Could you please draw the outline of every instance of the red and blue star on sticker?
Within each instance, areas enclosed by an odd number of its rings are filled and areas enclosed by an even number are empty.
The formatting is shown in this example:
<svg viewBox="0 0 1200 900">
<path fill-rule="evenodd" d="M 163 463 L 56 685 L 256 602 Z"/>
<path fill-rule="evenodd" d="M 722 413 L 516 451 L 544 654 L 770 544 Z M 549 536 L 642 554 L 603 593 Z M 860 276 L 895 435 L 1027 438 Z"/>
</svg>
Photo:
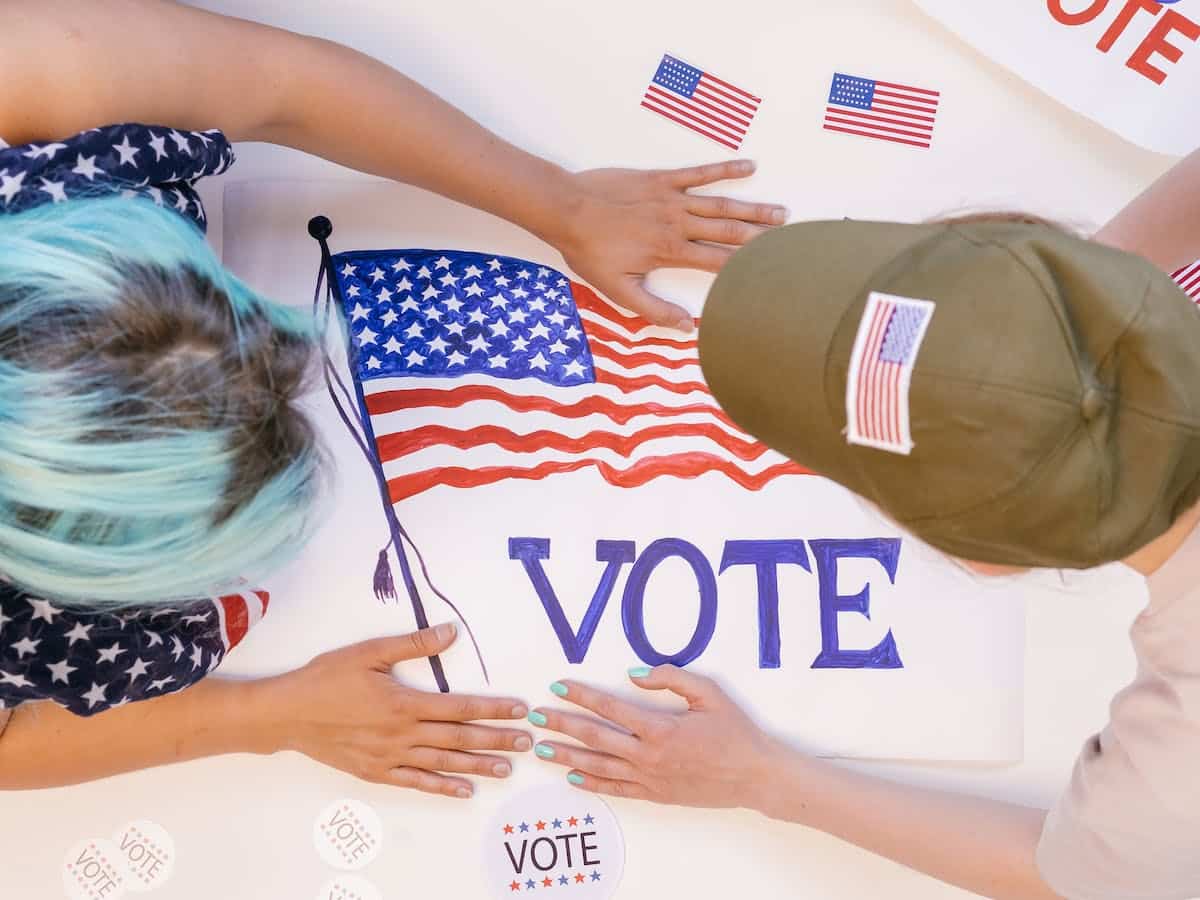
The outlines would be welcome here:
<svg viewBox="0 0 1200 900">
<path fill-rule="evenodd" d="M 544 831 L 548 826 L 555 830 L 561 829 L 564 825 L 563 820 L 556 818 L 548 823 L 540 819 L 532 825 L 524 821 L 517 825 L 507 824 L 503 825 L 503 833 L 508 836 L 516 832 L 527 833 L 531 827 L 538 831 Z M 536 889 L 540 883 L 530 878 L 523 883 L 515 880 L 508 885 L 511 892 Z M 588 884 L 589 877 L 578 871 L 573 877 L 573 884 Z M 557 885 L 564 886 L 571 884 L 572 880 L 566 874 L 558 876 Z M 555 886 L 555 880 L 547 876 L 541 880 L 540 885 L 546 888 Z M 571 816 L 564 822 L 569 827 L 576 827 L 580 821 L 579 817 Z M 594 869 L 590 874 L 590 882 L 594 882 L 602 880 L 602 873 Z M 586 814 L 582 821 L 586 825 L 592 825 L 595 821 L 592 815 Z"/>
</svg>

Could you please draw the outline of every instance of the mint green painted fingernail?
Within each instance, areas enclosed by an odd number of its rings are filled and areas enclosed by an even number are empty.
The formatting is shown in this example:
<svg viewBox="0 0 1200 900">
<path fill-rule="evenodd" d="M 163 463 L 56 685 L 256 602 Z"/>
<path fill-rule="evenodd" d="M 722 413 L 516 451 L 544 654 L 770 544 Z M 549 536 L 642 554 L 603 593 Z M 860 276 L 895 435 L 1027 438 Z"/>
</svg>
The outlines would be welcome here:
<svg viewBox="0 0 1200 900">
<path fill-rule="evenodd" d="M 652 671 L 649 667 L 643 666 L 630 668 L 627 673 L 631 678 L 640 679 L 645 678 L 650 676 Z"/>
<path fill-rule="evenodd" d="M 537 711 L 533 711 L 528 714 L 528 721 L 534 725 L 540 727 L 546 726 L 547 722 L 547 717 L 543 714 Z"/>
<path fill-rule="evenodd" d="M 582 785 L 584 782 L 584 777 L 577 773 L 572 772 L 567 775 L 568 782 L 574 785 Z"/>
<path fill-rule="evenodd" d="M 534 748 L 537 756 L 543 759 L 553 759 L 555 756 L 555 752 L 554 748 L 548 745 L 539 743 Z"/>
<path fill-rule="evenodd" d="M 568 693 L 568 687 L 560 682 L 555 682 L 550 685 L 550 691 L 560 697 L 566 697 Z"/>
</svg>

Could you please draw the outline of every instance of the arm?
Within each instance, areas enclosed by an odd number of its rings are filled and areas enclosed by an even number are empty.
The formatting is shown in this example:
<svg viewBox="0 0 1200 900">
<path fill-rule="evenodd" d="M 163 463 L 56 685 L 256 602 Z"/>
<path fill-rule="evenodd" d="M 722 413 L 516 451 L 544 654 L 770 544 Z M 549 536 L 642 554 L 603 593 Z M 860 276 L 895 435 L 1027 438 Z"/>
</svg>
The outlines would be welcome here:
<svg viewBox="0 0 1200 900">
<path fill-rule="evenodd" d="M 1169 272 L 1200 259 L 1200 149 L 1171 168 L 1094 235 L 1095 240 L 1142 256 Z"/>
<path fill-rule="evenodd" d="M 786 217 L 782 208 L 686 194 L 687 189 L 752 173 L 749 162 L 733 162 L 670 172 L 599 170 L 574 174 L 511 145 L 390 67 L 344 46 L 159 0 L 110 0 L 86 4 L 63 0 L 31 0 L 12 4 L 0 33 L 0 80 L 22 92 L 0 103 L 0 133 L 16 142 L 59 137 L 86 128 L 119 121 L 140 121 L 192 129 L 220 127 L 233 139 L 268 141 L 301 149 L 363 171 L 410 183 L 487 211 L 520 225 L 558 248 L 572 268 L 610 298 L 659 323 L 691 328 L 691 319 L 682 308 L 651 296 L 642 285 L 642 276 L 656 267 L 675 266 L 717 271 L 732 251 L 706 242 L 740 245 Z M 65 46 L 52 68 L 40 64 L 47 47 Z"/>
<path fill-rule="evenodd" d="M 640 688 L 671 691 L 688 701 L 688 710 L 680 714 L 654 713 L 571 681 L 566 683 L 566 699 L 620 726 L 621 732 L 588 716 L 547 709 L 537 709 L 530 719 L 582 742 L 585 747 L 554 742 L 538 745 L 538 756 L 571 768 L 571 782 L 598 793 L 701 807 L 748 807 L 774 818 L 815 828 L 931 876 L 985 896 L 1018 900 L 1048 900 L 1058 897 L 1042 880 L 1035 865 L 1035 853 L 1046 811 L 895 783 L 802 755 L 767 737 L 711 680 L 665 665 L 632 679 Z"/>
<path fill-rule="evenodd" d="M 209 678 L 183 691 L 109 710 L 89 718 L 78 717 L 49 702 L 26 703 L 16 708 L 0 736 L 0 790 L 30 789 L 71 784 L 144 768 L 233 752 L 267 754 L 292 749 L 366 780 L 461 798 L 471 797 L 472 785 L 461 774 L 506 778 L 512 766 L 505 758 L 477 751 L 521 751 L 530 749 L 530 736 L 518 730 L 477 725 L 474 720 L 505 720 L 523 717 L 526 708 L 518 700 L 423 693 L 403 686 L 390 675 L 393 664 L 442 652 L 454 641 L 455 628 L 445 626 L 412 634 L 369 641 L 318 656 L 306 666 L 291 673 L 255 682 Z"/>
</svg>

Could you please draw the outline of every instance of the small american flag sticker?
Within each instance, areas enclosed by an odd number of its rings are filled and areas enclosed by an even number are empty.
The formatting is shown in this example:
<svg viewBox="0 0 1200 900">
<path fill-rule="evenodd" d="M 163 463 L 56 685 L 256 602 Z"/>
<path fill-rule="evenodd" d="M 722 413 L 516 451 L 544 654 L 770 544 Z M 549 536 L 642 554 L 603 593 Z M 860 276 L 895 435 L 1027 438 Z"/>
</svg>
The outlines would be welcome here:
<svg viewBox="0 0 1200 900">
<path fill-rule="evenodd" d="M 699 68 L 666 53 L 644 94 L 641 106 L 733 150 L 738 150 L 762 102 L 760 98 Z"/>
<path fill-rule="evenodd" d="M 847 436 L 850 443 L 907 455 L 913 448 L 909 409 L 909 389 L 916 359 L 936 305 L 930 301 L 871 292 L 860 322 L 851 358 L 846 390 Z"/>
</svg>

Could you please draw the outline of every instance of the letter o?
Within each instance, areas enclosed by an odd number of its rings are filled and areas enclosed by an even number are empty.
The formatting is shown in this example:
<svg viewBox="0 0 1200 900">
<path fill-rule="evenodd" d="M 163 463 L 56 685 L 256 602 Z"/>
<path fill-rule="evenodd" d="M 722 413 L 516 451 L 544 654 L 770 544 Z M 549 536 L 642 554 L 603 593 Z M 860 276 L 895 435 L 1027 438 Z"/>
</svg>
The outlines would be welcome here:
<svg viewBox="0 0 1200 900">
<path fill-rule="evenodd" d="M 1096 0 L 1085 10 L 1075 13 L 1068 13 L 1063 8 L 1063 0 L 1047 0 L 1048 10 L 1055 20 L 1064 25 L 1075 26 L 1086 24 L 1096 19 L 1107 7 L 1109 0 Z"/>
</svg>

